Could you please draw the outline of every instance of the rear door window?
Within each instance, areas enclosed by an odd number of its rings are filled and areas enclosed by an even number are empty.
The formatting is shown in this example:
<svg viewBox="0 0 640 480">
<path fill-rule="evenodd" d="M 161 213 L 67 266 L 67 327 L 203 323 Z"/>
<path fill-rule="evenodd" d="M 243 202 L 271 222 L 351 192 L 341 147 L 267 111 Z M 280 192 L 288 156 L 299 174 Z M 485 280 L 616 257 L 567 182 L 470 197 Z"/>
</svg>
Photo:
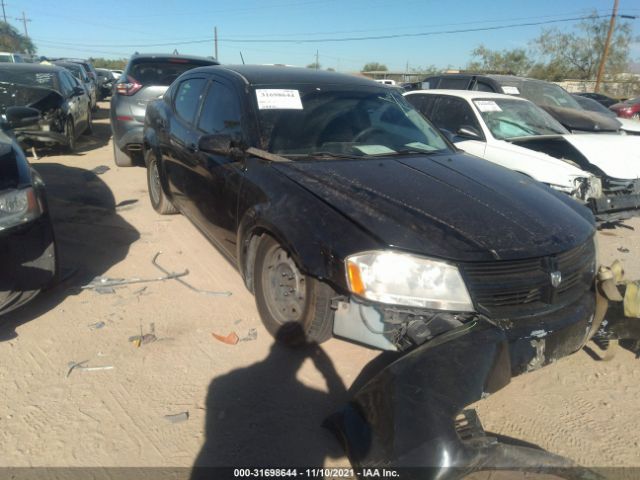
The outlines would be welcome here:
<svg viewBox="0 0 640 480">
<path fill-rule="evenodd" d="M 209 89 L 200 115 L 198 126 L 199 129 L 209 134 L 226 134 L 230 135 L 234 138 L 238 138 L 242 136 L 241 120 L 241 106 L 237 96 L 232 88 L 224 84 L 213 81 Z"/>
<path fill-rule="evenodd" d="M 435 102 L 438 97 L 434 95 L 417 94 L 415 95 L 407 95 L 405 98 L 423 115 L 428 118 L 430 118 L 432 113 Z"/>
<path fill-rule="evenodd" d="M 202 92 L 206 80 L 202 78 L 192 78 L 181 82 L 176 92 L 174 99 L 174 107 L 177 115 L 185 121 L 189 123 L 193 123 L 199 105 Z"/>
<path fill-rule="evenodd" d="M 183 73 L 191 69 L 210 64 L 199 62 L 190 61 L 179 59 L 160 61 L 156 60 L 142 61 L 138 61 L 132 64 L 128 74 L 143 86 L 155 85 L 156 86 L 168 86 L 174 81 Z"/>
</svg>

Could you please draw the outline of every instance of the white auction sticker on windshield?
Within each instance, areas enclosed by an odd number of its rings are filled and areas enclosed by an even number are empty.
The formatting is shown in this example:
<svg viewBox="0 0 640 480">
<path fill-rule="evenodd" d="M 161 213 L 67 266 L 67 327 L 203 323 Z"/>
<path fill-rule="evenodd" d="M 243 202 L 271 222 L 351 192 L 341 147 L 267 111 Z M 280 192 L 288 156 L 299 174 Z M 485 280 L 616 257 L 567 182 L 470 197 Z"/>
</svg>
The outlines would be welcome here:
<svg viewBox="0 0 640 480">
<path fill-rule="evenodd" d="M 513 95 L 519 95 L 520 93 L 518 88 L 514 86 L 502 86 L 503 93 Z"/>
<path fill-rule="evenodd" d="M 477 100 L 473 103 L 475 103 L 480 112 L 499 112 L 503 110 L 500 107 L 495 101 L 489 100 Z"/>
<path fill-rule="evenodd" d="M 256 89 L 256 95 L 259 109 L 262 110 L 279 109 L 302 110 L 303 108 L 299 92 L 298 90 L 290 89 Z"/>
</svg>

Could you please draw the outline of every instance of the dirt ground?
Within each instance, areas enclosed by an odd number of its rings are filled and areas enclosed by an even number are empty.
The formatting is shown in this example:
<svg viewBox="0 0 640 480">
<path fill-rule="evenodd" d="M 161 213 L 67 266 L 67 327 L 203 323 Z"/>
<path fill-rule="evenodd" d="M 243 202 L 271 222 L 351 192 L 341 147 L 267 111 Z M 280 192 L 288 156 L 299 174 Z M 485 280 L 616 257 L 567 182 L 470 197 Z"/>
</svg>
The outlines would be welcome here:
<svg viewBox="0 0 640 480">
<path fill-rule="evenodd" d="M 252 297 L 246 290 L 237 272 L 182 215 L 159 217 L 149 205 L 144 168 L 117 168 L 113 162 L 106 102 L 101 104 L 93 135 L 83 139 L 79 153 L 67 156 L 50 152 L 33 163 L 47 184 L 63 269 L 68 278 L 28 306 L 0 319 L 0 466 L 74 466 L 83 467 L 172 466 L 189 467 L 196 461 L 225 465 L 348 465 L 335 439 L 319 425 L 346 400 L 348 388 L 364 366 L 379 353 L 339 340 L 328 341 L 320 351 L 295 353 L 275 346 L 260 322 Z M 511 385 L 476 405 L 486 430 L 525 440 L 589 466 L 640 466 L 640 362 L 622 348 L 610 362 L 597 362 L 582 351 L 543 369 L 514 379 Z M 619 228 L 600 234 L 601 261 L 607 263 L 618 257 L 625 262 L 629 277 L 640 277 L 640 221 L 628 221 L 637 231 Z M 160 264 L 173 272 L 190 271 L 184 279 L 200 289 L 232 292 L 228 297 L 199 294 L 174 281 L 130 285 L 105 294 L 78 288 L 98 276 L 130 279 L 162 276 L 151 262 L 158 251 Z M 213 339 L 212 333 L 249 336 L 254 328 L 258 338 L 229 346 Z M 154 332 L 158 341 L 137 347 L 128 337 Z M 69 370 L 70 362 L 84 362 L 90 367 L 113 367 L 105 370 Z M 110 169 L 98 175 L 91 170 L 104 164 Z M 189 417 L 166 417 L 187 412 Z"/>
</svg>

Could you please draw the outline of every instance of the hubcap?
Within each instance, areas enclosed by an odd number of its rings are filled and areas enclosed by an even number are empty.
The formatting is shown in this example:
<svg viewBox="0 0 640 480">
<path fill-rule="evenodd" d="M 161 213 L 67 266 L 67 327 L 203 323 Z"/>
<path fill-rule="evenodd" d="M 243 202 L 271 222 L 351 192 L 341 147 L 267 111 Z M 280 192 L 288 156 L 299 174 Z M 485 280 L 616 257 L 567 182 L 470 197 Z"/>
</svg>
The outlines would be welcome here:
<svg viewBox="0 0 640 480">
<path fill-rule="evenodd" d="M 158 166 L 156 161 L 152 161 L 150 168 L 150 191 L 152 199 L 155 204 L 159 203 L 160 195 L 160 180 Z"/>
<path fill-rule="evenodd" d="M 285 250 L 278 246 L 274 246 L 267 254 L 264 268 L 262 275 L 266 303 L 272 316 L 281 324 L 289 322 L 300 322 L 303 316 L 306 299 L 306 293 L 305 278 Z"/>
</svg>

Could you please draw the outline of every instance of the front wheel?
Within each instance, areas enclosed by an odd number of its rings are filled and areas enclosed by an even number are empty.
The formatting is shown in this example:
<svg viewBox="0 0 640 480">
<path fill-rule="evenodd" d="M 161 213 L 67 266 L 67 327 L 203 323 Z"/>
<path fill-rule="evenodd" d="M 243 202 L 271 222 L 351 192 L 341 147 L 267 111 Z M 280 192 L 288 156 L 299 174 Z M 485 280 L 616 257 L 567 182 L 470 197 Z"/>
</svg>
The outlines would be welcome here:
<svg viewBox="0 0 640 480">
<path fill-rule="evenodd" d="M 163 215 L 173 214 L 177 213 L 177 210 L 166 195 L 162 186 L 160 174 L 160 170 L 156 156 L 151 151 L 147 151 L 147 174 L 149 197 L 154 210 Z"/>
<path fill-rule="evenodd" d="M 335 293 L 330 286 L 302 273 L 287 250 L 271 237 L 264 235 L 260 241 L 256 254 L 254 280 L 257 309 L 266 328 L 277 340 L 290 345 L 300 345 L 308 342 L 321 343 L 331 338 L 333 325 L 333 311 L 330 304 Z"/>
</svg>

